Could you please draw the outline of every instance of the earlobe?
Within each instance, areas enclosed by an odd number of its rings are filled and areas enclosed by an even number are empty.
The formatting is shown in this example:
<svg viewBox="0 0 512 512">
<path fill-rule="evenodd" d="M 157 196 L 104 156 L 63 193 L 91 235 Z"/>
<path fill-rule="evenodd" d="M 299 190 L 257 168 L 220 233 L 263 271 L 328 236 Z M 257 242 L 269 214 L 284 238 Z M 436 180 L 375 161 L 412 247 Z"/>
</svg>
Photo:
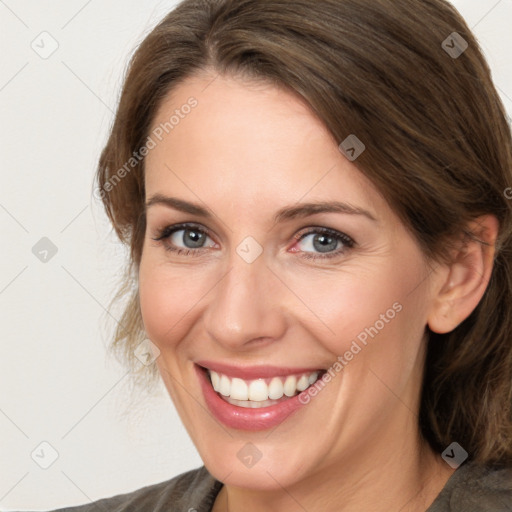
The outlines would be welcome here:
<svg viewBox="0 0 512 512">
<path fill-rule="evenodd" d="M 495 245 L 499 227 L 498 219 L 491 215 L 485 215 L 470 223 L 467 229 L 473 236 L 465 236 L 458 249 L 454 250 L 452 261 L 445 270 L 432 298 L 432 305 L 427 321 L 429 329 L 437 333 L 445 333 L 450 332 L 466 319 L 477 306 L 484 294 L 491 276 L 494 261 Z"/>
</svg>

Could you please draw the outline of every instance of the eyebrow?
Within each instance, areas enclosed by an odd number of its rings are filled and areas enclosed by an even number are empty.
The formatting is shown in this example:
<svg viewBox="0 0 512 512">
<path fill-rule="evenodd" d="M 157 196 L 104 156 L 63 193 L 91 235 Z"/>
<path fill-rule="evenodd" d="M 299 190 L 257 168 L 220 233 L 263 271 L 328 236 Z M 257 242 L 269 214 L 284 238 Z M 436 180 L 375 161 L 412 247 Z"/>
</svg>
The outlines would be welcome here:
<svg viewBox="0 0 512 512">
<path fill-rule="evenodd" d="M 351 205 L 347 203 L 338 201 L 322 201 L 313 203 L 301 203 L 283 208 L 278 211 L 274 217 L 274 222 L 277 223 L 298 218 L 302 218 L 321 213 L 337 213 L 364 216 L 373 221 L 378 222 L 374 215 L 365 209 Z M 173 197 L 169 197 L 158 193 L 152 196 L 145 204 L 146 211 L 152 206 L 157 204 L 166 206 L 182 212 L 203 217 L 209 219 L 213 217 L 209 210 L 197 204 Z"/>
</svg>

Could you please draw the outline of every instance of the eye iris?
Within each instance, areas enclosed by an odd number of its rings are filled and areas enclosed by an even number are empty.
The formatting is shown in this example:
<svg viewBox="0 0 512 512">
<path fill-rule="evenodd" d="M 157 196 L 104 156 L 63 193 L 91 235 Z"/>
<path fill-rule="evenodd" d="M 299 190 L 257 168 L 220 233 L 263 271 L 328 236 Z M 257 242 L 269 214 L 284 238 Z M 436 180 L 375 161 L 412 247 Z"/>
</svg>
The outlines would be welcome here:
<svg viewBox="0 0 512 512">
<path fill-rule="evenodd" d="M 314 248 L 320 252 L 328 252 L 336 249 L 337 239 L 328 235 L 322 234 L 316 234 L 313 239 L 313 244 Z M 319 244 L 316 243 L 319 242 Z"/>
<path fill-rule="evenodd" d="M 204 242 L 205 234 L 195 230 L 187 229 L 189 230 L 184 230 L 183 238 L 183 242 L 187 247 L 194 248 L 201 247 L 203 242 Z M 185 237 L 189 234 L 189 240 Z M 187 242 L 191 240 L 191 246 Z"/>
</svg>

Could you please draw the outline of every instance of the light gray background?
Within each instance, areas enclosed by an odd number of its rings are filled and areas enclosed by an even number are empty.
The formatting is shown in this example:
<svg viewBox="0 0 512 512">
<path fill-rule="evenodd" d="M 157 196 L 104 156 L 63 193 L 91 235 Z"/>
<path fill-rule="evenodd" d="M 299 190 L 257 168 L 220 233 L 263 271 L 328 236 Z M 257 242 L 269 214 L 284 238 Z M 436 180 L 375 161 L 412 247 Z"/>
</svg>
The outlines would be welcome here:
<svg viewBox="0 0 512 512">
<path fill-rule="evenodd" d="M 131 490 L 161 481 L 202 464 L 162 385 L 156 394 L 135 402 L 131 412 L 123 414 L 133 398 L 126 370 L 105 354 L 112 323 L 105 325 L 105 309 L 113 293 L 127 254 L 114 237 L 98 201 L 91 196 L 95 166 L 113 116 L 125 67 L 136 45 L 177 2 L 173 1 L 67 0 L 40 2 L 33 0 L 0 0 L 0 131 L 2 184 L 0 190 L 0 307 L 2 323 L 0 370 L 0 510 L 47 509 L 79 504 Z M 495 81 L 510 115 L 512 108 L 512 31 L 512 0 L 458 0 L 454 2 L 476 33 L 492 68 Z M 35 257 L 31 248 L 43 237 L 48 237 L 59 250 L 46 264 Z M 57 460 L 46 470 L 37 465 L 50 461 L 52 449 L 39 443 L 48 442 L 58 454 Z M 41 53 L 50 49 L 54 38 L 59 48 L 44 60 L 31 46 Z"/>
</svg>

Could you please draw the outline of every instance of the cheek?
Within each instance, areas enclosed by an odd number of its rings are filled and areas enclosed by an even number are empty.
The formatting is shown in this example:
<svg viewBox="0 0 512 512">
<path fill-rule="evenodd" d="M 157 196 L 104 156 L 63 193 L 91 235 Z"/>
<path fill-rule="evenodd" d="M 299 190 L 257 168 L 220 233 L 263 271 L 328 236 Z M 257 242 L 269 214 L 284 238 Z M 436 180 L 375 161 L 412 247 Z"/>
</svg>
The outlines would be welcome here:
<svg viewBox="0 0 512 512">
<path fill-rule="evenodd" d="M 215 293 L 215 287 L 219 280 L 219 276 L 223 275 L 220 270 L 210 269 L 201 269 L 193 265 L 179 264 L 170 265 L 160 253 L 148 251 L 142 258 L 139 271 L 139 292 L 141 312 L 146 332 L 148 336 L 163 352 L 171 348 L 178 351 L 180 347 L 186 348 L 181 343 L 197 325 L 206 305 L 211 299 L 211 295 Z"/>
<path fill-rule="evenodd" d="M 405 344 L 414 331 L 421 332 L 421 324 L 424 316 L 421 285 L 411 293 L 424 277 L 424 271 L 420 259 L 416 259 L 411 255 L 410 263 L 405 264 L 402 259 L 387 258 L 358 269 L 347 266 L 345 270 L 337 274 L 318 274 L 314 276 L 295 278 L 290 286 L 303 298 L 309 312 L 300 320 L 316 339 L 321 340 L 325 349 L 337 356 L 351 351 L 348 357 L 352 359 L 353 355 L 370 351 L 362 351 L 367 347 L 374 346 L 375 355 L 382 356 L 382 351 Z"/>
<path fill-rule="evenodd" d="M 188 272 L 186 276 L 182 270 L 166 268 L 162 263 L 142 258 L 139 274 L 139 291 L 141 312 L 147 335 L 159 347 L 171 345 L 178 342 L 188 329 L 189 319 L 193 314 L 193 310 L 204 293 L 198 282 Z"/>
</svg>

